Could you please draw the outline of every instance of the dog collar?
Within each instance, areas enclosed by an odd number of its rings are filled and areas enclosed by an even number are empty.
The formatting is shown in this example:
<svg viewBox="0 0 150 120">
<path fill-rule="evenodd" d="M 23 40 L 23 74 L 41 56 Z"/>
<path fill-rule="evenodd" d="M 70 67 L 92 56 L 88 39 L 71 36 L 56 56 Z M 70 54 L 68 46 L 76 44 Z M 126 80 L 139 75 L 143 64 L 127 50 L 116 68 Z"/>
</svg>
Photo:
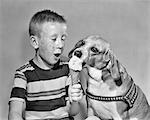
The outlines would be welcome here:
<svg viewBox="0 0 150 120">
<path fill-rule="evenodd" d="M 115 101 L 123 101 L 127 103 L 128 104 L 128 108 L 126 109 L 128 109 L 132 108 L 134 103 L 136 99 L 138 94 L 137 91 L 137 90 L 136 86 L 133 82 L 130 88 L 124 96 L 118 96 L 112 97 L 98 96 L 94 95 L 89 92 L 88 91 L 86 88 L 86 93 L 87 97 L 88 97 L 95 100 L 108 102 Z"/>
</svg>

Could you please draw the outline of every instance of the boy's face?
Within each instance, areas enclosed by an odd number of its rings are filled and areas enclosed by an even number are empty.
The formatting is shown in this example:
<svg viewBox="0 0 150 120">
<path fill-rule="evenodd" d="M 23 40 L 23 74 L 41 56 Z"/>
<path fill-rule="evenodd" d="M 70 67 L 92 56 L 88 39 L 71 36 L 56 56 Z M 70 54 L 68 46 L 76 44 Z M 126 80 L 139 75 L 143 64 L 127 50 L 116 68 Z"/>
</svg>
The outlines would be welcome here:
<svg viewBox="0 0 150 120">
<path fill-rule="evenodd" d="M 46 22 L 42 24 L 40 28 L 40 38 L 38 38 L 38 49 L 39 47 L 38 52 L 39 56 L 42 58 L 43 62 L 49 65 L 53 65 L 53 64 L 57 63 L 60 58 L 61 53 L 62 54 L 64 47 L 65 40 L 67 36 L 66 29 L 67 31 L 67 27 L 65 23 L 51 22 Z"/>
</svg>

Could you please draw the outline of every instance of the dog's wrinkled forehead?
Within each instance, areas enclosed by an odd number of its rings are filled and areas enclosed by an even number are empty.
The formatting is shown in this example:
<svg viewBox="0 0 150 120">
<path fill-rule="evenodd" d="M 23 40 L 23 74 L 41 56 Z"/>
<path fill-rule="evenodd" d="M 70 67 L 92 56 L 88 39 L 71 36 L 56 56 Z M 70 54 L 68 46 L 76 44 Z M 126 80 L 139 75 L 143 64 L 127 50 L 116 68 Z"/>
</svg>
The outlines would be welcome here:
<svg viewBox="0 0 150 120">
<path fill-rule="evenodd" d="M 78 50 L 82 51 L 86 52 L 84 51 L 89 52 L 87 51 L 92 50 L 96 52 L 96 51 L 100 52 L 107 51 L 108 50 L 110 45 L 109 44 L 107 41 L 100 37 L 101 36 L 95 35 L 96 36 L 92 35 L 94 36 L 89 36 L 77 42 L 74 48 L 70 51 L 69 56 L 70 57 L 71 57 L 73 52 Z"/>
<path fill-rule="evenodd" d="M 96 47 L 99 51 L 100 52 L 105 51 L 103 50 L 109 49 L 109 43 L 101 37 L 97 35 L 98 36 L 90 36 L 86 38 L 88 39 L 85 39 L 86 44 L 87 43 L 86 47 L 87 45 L 87 49 L 88 48 Z"/>
</svg>

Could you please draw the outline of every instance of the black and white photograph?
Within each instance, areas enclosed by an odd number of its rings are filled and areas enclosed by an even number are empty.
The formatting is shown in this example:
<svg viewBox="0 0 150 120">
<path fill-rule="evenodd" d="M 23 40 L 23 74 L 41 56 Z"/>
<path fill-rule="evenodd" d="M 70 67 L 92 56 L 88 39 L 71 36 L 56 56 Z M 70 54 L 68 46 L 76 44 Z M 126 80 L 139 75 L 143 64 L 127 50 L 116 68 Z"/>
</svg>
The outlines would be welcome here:
<svg viewBox="0 0 150 120">
<path fill-rule="evenodd" d="M 0 0 L 0 87 L 0 120 L 150 120 L 150 33 L 150 0 Z"/>
</svg>

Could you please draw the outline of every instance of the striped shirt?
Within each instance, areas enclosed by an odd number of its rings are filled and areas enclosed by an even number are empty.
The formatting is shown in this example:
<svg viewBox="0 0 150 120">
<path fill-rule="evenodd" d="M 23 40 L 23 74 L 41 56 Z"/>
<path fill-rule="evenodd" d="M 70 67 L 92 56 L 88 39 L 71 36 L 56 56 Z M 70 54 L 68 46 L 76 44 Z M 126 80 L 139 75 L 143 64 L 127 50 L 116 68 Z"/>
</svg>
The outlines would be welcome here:
<svg viewBox="0 0 150 120">
<path fill-rule="evenodd" d="M 71 82 L 71 80 L 69 76 L 69 69 L 68 64 L 64 64 L 64 63 L 59 61 L 52 69 L 48 70 L 44 70 L 40 68 L 31 60 L 18 69 L 16 71 L 14 79 L 14 82 L 10 98 L 10 101 L 16 100 L 20 101 L 25 102 L 26 107 L 25 118 L 27 120 L 40 119 L 44 119 L 53 118 L 51 119 L 68 117 L 68 106 L 69 106 L 67 101 L 68 97 L 68 87 Z"/>
</svg>

